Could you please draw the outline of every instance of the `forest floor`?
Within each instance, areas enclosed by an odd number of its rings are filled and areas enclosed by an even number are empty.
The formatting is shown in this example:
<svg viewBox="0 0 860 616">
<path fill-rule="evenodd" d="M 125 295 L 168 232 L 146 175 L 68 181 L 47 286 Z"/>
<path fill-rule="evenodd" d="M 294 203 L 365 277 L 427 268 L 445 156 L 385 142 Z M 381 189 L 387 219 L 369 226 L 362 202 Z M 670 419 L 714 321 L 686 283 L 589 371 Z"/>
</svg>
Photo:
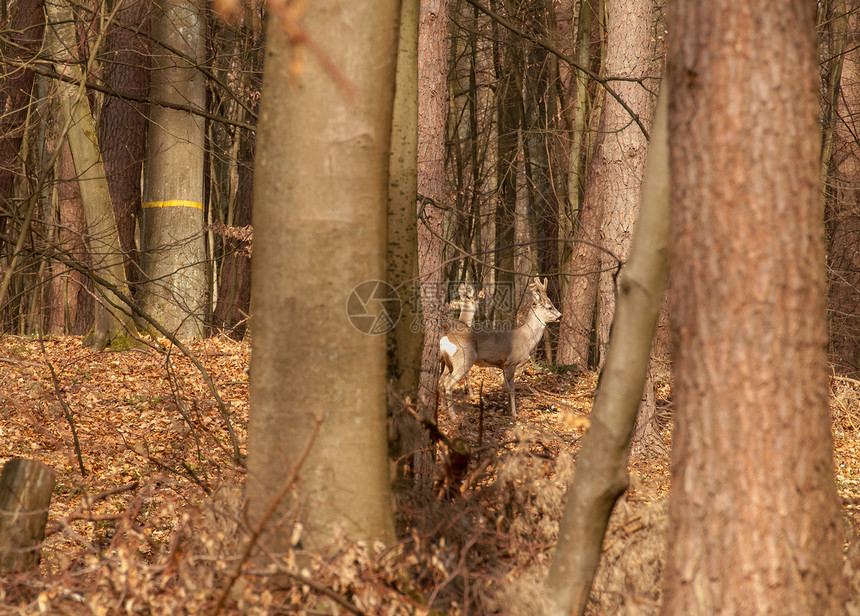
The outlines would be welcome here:
<svg viewBox="0 0 860 616">
<path fill-rule="evenodd" d="M 303 568 L 290 562 L 275 585 L 269 572 L 254 570 L 241 558 L 247 539 L 241 513 L 243 469 L 233 462 L 232 437 L 243 453 L 247 450 L 248 384 L 248 345 L 217 337 L 188 344 L 208 371 L 224 404 L 234 438 L 213 395 L 194 365 L 177 351 L 91 352 L 76 337 L 28 338 L 0 336 L 0 465 L 15 457 L 40 460 L 57 474 L 39 572 L 0 577 L 0 614 L 273 614 L 277 613 L 450 614 L 530 613 L 539 598 L 539 584 L 551 557 L 572 461 L 587 427 L 597 377 L 591 373 L 556 373 L 535 363 L 517 374 L 519 419 L 511 419 L 499 370 L 474 368 L 470 376 L 474 392 L 470 399 L 462 384 L 455 391 L 459 409 L 456 419 L 440 417 L 440 427 L 449 437 L 463 438 L 473 449 L 469 470 L 454 487 L 440 475 L 434 498 L 420 505 L 405 502 L 399 518 L 407 530 L 399 547 L 380 556 L 344 541 L 328 560 Z M 631 488 L 613 512 L 590 613 L 654 614 L 659 604 L 671 433 L 671 384 L 657 379 L 657 442 L 630 458 Z M 860 495 L 860 381 L 833 376 L 831 404 L 837 481 L 848 529 L 857 528 Z"/>
</svg>

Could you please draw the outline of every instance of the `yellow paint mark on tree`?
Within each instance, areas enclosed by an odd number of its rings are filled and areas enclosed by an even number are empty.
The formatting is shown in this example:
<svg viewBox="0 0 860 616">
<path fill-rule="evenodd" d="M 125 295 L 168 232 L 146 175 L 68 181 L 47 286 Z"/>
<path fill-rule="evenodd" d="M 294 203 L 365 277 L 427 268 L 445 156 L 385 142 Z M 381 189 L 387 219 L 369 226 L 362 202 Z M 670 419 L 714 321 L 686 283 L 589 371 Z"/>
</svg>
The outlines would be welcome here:
<svg viewBox="0 0 860 616">
<path fill-rule="evenodd" d="M 197 202 L 184 200 L 166 200 L 164 201 L 156 201 L 144 202 L 142 205 L 143 208 L 152 208 L 175 207 L 187 207 L 203 210 L 203 204 Z"/>
</svg>

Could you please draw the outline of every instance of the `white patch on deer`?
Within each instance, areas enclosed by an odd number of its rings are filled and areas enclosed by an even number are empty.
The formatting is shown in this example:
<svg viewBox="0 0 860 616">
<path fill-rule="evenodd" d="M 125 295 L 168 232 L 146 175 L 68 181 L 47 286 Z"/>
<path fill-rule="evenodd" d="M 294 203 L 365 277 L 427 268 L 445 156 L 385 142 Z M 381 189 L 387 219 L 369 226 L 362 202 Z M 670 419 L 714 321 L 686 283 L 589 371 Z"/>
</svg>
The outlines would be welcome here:
<svg viewBox="0 0 860 616">
<path fill-rule="evenodd" d="M 457 347 L 453 342 L 449 340 L 447 336 L 443 336 L 440 341 L 440 349 L 443 354 L 447 354 L 449 356 L 453 356 L 456 351 Z"/>
</svg>

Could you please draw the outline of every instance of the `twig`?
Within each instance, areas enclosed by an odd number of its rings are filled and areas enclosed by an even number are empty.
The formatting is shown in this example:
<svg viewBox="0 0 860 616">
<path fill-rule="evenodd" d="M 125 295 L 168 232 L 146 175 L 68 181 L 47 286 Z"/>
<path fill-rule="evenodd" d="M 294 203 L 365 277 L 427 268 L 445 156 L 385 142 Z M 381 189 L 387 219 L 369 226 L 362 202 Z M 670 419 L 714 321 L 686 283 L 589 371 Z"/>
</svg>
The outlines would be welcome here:
<svg viewBox="0 0 860 616">
<path fill-rule="evenodd" d="M 36 367 L 42 367 L 42 363 L 34 362 L 23 360 L 19 360 L 12 358 L 4 357 L 0 356 L 0 362 L 3 362 L 13 364 L 18 364 Z"/>
<path fill-rule="evenodd" d="M 308 577 L 287 569 L 279 568 L 279 572 L 283 573 L 301 583 L 306 585 L 315 591 L 324 595 L 352 613 L 363 616 L 367 613 L 342 597 L 330 588 Z"/>
<path fill-rule="evenodd" d="M 639 116 L 627 105 L 617 92 L 608 85 L 608 81 L 633 81 L 641 84 L 642 79 L 628 78 L 603 78 L 565 54 L 554 45 L 534 35 L 519 29 L 497 13 L 474 0 L 465 0 L 470 4 L 513 33 L 526 39 L 548 51 L 563 61 L 571 67 L 576 69 L 600 84 L 612 98 L 616 100 L 637 125 L 647 141 L 650 141 L 650 135 L 642 123 Z"/>
<path fill-rule="evenodd" d="M 85 275 L 93 281 L 103 300 L 109 305 L 119 310 L 125 311 L 124 307 L 114 303 L 103 290 L 109 291 L 128 307 L 131 312 L 145 321 L 173 344 L 194 364 L 213 396 L 218 407 L 231 441 L 233 452 L 233 459 L 237 464 L 241 464 L 241 455 L 237 437 L 230 418 L 229 412 L 219 393 L 217 388 L 209 373 L 195 355 L 178 338 L 142 309 L 127 295 L 110 282 L 82 264 L 60 251 L 54 251 L 49 255 L 68 267 Z"/>
<path fill-rule="evenodd" d="M 37 329 L 39 334 L 38 339 L 45 363 L 49 369 L 55 393 L 63 411 L 66 420 L 70 427 L 75 451 L 82 478 L 87 474 L 82 458 L 82 452 L 79 439 L 77 433 L 74 417 L 72 412 L 65 400 L 60 389 L 56 373 L 52 364 L 48 358 L 45 348 L 41 328 Z"/>
</svg>

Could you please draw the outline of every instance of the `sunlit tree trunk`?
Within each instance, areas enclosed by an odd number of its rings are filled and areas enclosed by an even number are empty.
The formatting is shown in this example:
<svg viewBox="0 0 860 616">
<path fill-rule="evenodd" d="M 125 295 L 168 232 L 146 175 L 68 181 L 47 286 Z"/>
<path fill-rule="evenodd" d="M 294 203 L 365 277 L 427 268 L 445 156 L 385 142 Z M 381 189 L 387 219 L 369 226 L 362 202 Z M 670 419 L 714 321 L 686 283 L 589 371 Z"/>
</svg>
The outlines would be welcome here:
<svg viewBox="0 0 860 616">
<path fill-rule="evenodd" d="M 417 224 L 417 167 L 418 61 L 417 48 L 419 0 L 402 0 L 395 99 L 393 111 L 389 184 L 387 232 L 388 267 L 387 280 L 397 291 L 401 301 L 401 316 L 388 336 L 388 376 L 399 397 L 417 401 L 422 352 L 421 309 L 418 293 Z M 391 454 L 396 462 L 395 486 L 405 493 L 411 492 L 413 486 L 428 487 L 433 481 L 433 451 L 426 430 L 401 408 L 399 400 L 390 400 L 389 411 L 392 415 Z"/>
<path fill-rule="evenodd" d="M 845 585 L 842 576 L 842 527 L 834 476 L 827 379 L 823 232 L 821 216 L 819 106 L 813 30 L 815 5 L 803 0 L 741 4 L 724 0 L 706 3 L 680 2 L 670 10 L 670 167 L 672 171 L 672 264 L 671 305 L 675 354 L 673 459 L 668 548 L 664 582 L 663 614 L 844 614 Z"/>
<path fill-rule="evenodd" d="M 284 514 L 292 510 L 303 525 L 302 546 L 322 548 L 336 537 L 335 526 L 354 539 L 393 541 L 394 533 L 386 438 L 386 305 L 390 306 L 382 283 L 386 275 L 386 224 L 389 148 L 397 46 L 398 2 L 356 3 L 322 0 L 309 5 L 300 26 L 331 62 L 321 63 L 317 54 L 290 41 L 274 13 L 269 20 L 255 175 L 255 224 L 252 301 L 254 323 L 247 489 L 251 525 L 267 525 L 266 546 L 269 552 L 281 552 L 289 545 L 292 529 L 283 524 Z M 311 448 L 294 484 L 288 482 L 302 451 Z M 301 72 L 296 71 L 294 52 L 307 59 Z M 309 444 L 314 424 L 323 421 L 317 440 Z M 272 505 L 279 504 L 273 517 L 265 518 Z"/>
<path fill-rule="evenodd" d="M 639 194 L 647 149 L 647 138 L 625 108 L 611 96 L 606 96 L 600 121 L 597 147 L 588 172 L 588 179 L 574 254 L 561 331 L 566 340 L 562 343 L 564 363 L 584 364 L 588 360 L 594 322 L 597 326 L 597 360 L 602 363 L 615 303 L 615 277 L 629 250 L 633 226 L 638 214 Z M 661 70 L 655 35 L 656 7 L 651 0 L 623 0 L 608 4 L 606 75 L 645 80 L 641 83 L 634 81 L 612 81 L 611 86 L 647 129 L 652 121 Z M 594 316 L 596 305 L 599 309 L 596 322 Z"/>
<path fill-rule="evenodd" d="M 202 337 L 206 303 L 203 185 L 204 127 L 202 118 L 187 111 L 152 105 L 150 111 L 145 169 L 141 234 L 142 264 L 145 277 L 142 300 L 144 309 L 165 327 L 185 337 Z M 205 21 L 196 0 L 155 0 L 153 4 L 152 22 L 153 50 L 150 94 L 152 98 L 200 110 L 205 107 L 205 75 L 195 67 L 203 60 L 205 52 Z"/>
<path fill-rule="evenodd" d="M 82 202 L 87 223 L 87 243 L 92 271 L 105 282 L 99 285 L 99 301 L 92 330 L 85 338 L 84 343 L 97 348 L 102 348 L 109 345 L 115 348 L 126 348 L 135 329 L 128 309 L 121 297 L 129 297 L 121 250 L 107 183 L 88 99 L 82 83 L 83 77 L 78 61 L 73 12 L 70 5 L 61 0 L 49 0 L 45 3 L 47 23 L 46 37 L 56 72 L 66 75 L 76 82 L 57 81 L 56 86 L 61 114 L 79 183 Z"/>
<path fill-rule="evenodd" d="M 638 218 L 640 191 L 648 146 L 648 141 L 639 126 L 631 121 L 630 112 L 624 110 L 614 98 L 606 97 L 599 130 L 606 135 L 597 156 L 597 164 L 603 165 L 604 173 L 593 177 L 600 185 L 598 198 L 602 203 L 603 213 L 599 239 L 604 250 L 600 252 L 598 300 L 597 338 L 600 366 L 605 360 L 605 351 L 615 310 L 617 269 L 627 260 L 635 222 Z M 614 77 L 640 79 L 641 83 L 616 81 L 611 84 L 648 131 L 652 125 L 662 72 L 662 49 L 657 47 L 657 4 L 652 0 L 618 0 L 609 3 L 607 30 L 609 40 L 605 73 Z"/>
<path fill-rule="evenodd" d="M 445 292 L 441 269 L 444 210 L 437 206 L 445 206 L 445 126 L 448 98 L 447 70 L 448 66 L 448 37 L 449 11 L 448 0 L 425 0 L 420 3 L 418 34 L 418 135 L 417 158 L 418 173 L 417 188 L 419 195 L 424 198 L 419 206 L 418 239 L 419 274 L 421 278 L 421 293 L 424 333 L 419 395 L 419 412 L 426 417 L 435 417 L 437 393 L 436 385 L 439 368 L 440 321 L 443 311 Z"/>
</svg>

